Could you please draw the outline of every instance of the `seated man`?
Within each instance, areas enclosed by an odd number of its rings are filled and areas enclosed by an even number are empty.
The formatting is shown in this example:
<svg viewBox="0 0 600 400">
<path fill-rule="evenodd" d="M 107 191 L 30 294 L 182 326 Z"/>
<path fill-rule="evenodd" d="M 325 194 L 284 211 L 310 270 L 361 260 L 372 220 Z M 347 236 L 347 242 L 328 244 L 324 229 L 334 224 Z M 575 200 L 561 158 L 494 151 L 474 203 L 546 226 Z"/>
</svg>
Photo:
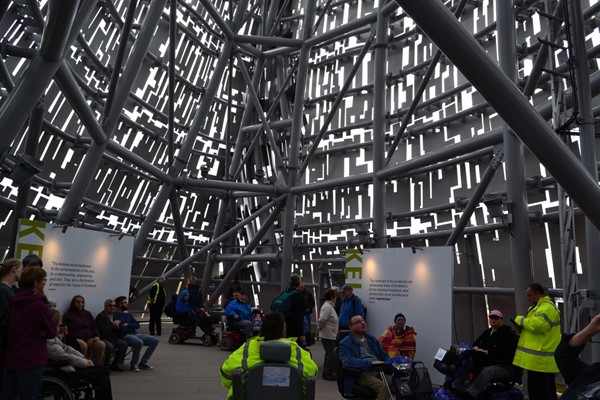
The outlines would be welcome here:
<svg viewBox="0 0 600 400">
<path fill-rule="evenodd" d="M 512 362 L 516 348 L 518 339 L 516 333 L 508 326 L 503 324 L 503 314 L 498 310 L 492 310 L 489 315 L 489 322 L 490 328 L 486 329 L 475 341 L 473 347 L 471 372 L 476 374 L 476 379 L 470 384 L 465 389 L 466 394 L 472 398 L 477 398 L 492 381 L 506 380 L 510 380 L 514 375 Z"/>
<path fill-rule="evenodd" d="M 237 329 L 243 330 L 245 337 L 249 339 L 252 335 L 252 310 L 250 306 L 247 302 L 247 297 L 245 291 L 240 290 L 237 297 L 228 303 L 225 309 L 225 314 L 231 322 L 231 327 Z"/>
<path fill-rule="evenodd" d="M 95 321 L 97 327 L 100 334 L 100 338 L 105 342 L 107 351 L 106 356 L 106 363 L 111 371 L 123 371 L 121 364 L 123 364 L 126 356 L 127 348 L 127 342 L 118 338 L 117 332 L 120 325 L 120 321 L 114 318 L 114 315 L 116 304 L 113 299 L 107 299 L 104 303 L 104 311 L 101 312 L 96 316 Z"/>
<path fill-rule="evenodd" d="M 115 303 L 118 311 L 114 313 L 114 318 L 120 322 L 117 332 L 119 337 L 125 341 L 133 350 L 132 359 L 130 365 L 130 370 L 134 372 L 138 372 L 142 369 L 150 370 L 154 368 L 148 364 L 149 360 L 159 343 L 158 339 L 152 336 L 141 334 L 136 331 L 140 326 L 139 322 L 130 314 L 125 312 L 128 310 L 128 302 L 126 296 L 120 296 L 115 299 Z M 143 345 L 148 346 L 140 362 L 140 355 Z"/>
<path fill-rule="evenodd" d="M 375 368 L 384 364 L 389 358 L 388 354 L 384 351 L 377 338 L 367 333 L 367 325 L 362 316 L 357 315 L 352 317 L 349 322 L 350 334 L 340 341 L 339 348 L 339 355 L 343 366 L 359 370 L 362 372 L 357 376 L 352 376 L 346 375 L 344 378 L 344 390 L 346 394 L 351 394 L 353 383 L 372 389 L 377 395 L 377 400 L 387 400 L 388 396 L 388 388 L 393 386 L 391 375 L 386 375 L 388 387 L 384 382 L 380 380 L 380 376 Z"/>
<path fill-rule="evenodd" d="M 579 358 L 579 355 L 583 350 L 588 342 L 596 335 L 600 333 L 600 314 L 592 318 L 588 325 L 584 327 L 581 331 L 575 334 L 564 335 L 561 341 L 555 351 L 554 356 L 558 367 L 567 385 L 567 389 L 560 398 L 562 400 L 576 400 L 581 398 L 590 399 L 600 399 L 600 362 L 596 362 L 592 364 L 588 364 Z"/>
<path fill-rule="evenodd" d="M 288 362 L 299 369 L 302 373 L 303 379 L 305 379 L 309 376 L 316 376 L 318 368 L 316 364 L 312 359 L 310 353 L 300 348 L 293 338 L 289 339 L 285 338 L 286 334 L 285 325 L 283 314 L 276 312 L 270 312 L 266 317 L 262 325 L 260 335 L 248 341 L 241 347 L 231 354 L 221 367 L 220 372 L 222 385 L 229 389 L 227 399 L 232 399 L 232 374 L 234 369 L 243 369 L 242 374 L 253 366 L 262 362 L 260 358 L 260 344 L 265 341 L 274 340 L 278 340 L 289 343 L 291 347 L 291 351 L 290 358 Z"/>
</svg>

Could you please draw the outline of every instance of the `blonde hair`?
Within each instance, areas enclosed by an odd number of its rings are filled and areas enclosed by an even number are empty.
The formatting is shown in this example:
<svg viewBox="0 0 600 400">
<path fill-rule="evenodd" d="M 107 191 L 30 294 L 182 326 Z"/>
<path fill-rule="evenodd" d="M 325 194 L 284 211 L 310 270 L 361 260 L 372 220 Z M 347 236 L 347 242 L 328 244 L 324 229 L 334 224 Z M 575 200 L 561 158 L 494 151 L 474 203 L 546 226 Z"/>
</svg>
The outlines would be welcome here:
<svg viewBox="0 0 600 400">
<path fill-rule="evenodd" d="M 21 261 L 15 258 L 8 258 L 10 259 L 5 259 L 0 265 L 0 279 L 2 279 L 3 278 L 15 268 L 19 268 L 21 265 Z"/>
</svg>

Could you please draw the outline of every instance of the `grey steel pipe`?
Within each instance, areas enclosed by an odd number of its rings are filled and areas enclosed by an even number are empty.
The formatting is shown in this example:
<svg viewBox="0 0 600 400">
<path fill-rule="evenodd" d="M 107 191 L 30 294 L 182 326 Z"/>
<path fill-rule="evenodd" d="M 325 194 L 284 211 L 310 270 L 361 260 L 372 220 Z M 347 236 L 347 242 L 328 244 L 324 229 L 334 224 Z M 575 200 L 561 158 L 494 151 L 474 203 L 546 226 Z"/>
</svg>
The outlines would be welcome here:
<svg viewBox="0 0 600 400">
<path fill-rule="evenodd" d="M 413 19 L 418 25 L 472 83 L 514 131 L 572 197 L 590 219 L 596 227 L 600 227 L 600 189 L 579 161 L 551 129 L 546 122 L 527 100 L 518 89 L 501 71 L 498 66 L 480 46 L 467 30 L 460 24 L 444 4 L 436 0 L 423 0 L 416 2 L 409 0 L 395 0 Z"/>
</svg>

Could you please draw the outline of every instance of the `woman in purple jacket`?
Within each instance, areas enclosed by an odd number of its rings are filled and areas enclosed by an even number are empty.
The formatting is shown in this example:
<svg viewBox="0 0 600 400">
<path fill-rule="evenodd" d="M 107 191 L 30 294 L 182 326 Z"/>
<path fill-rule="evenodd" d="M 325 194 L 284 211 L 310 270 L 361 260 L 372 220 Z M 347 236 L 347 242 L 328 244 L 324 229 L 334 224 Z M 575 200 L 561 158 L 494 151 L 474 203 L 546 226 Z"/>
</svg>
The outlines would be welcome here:
<svg viewBox="0 0 600 400">
<path fill-rule="evenodd" d="M 10 300 L 10 314 L 8 326 L 8 337 L 3 384 L 1 398 L 6 399 L 36 400 L 39 395 L 44 369 L 48 356 L 46 340 L 53 338 L 57 335 L 57 329 L 51 318 L 48 306 L 41 300 L 46 282 L 46 273 L 42 268 L 36 267 L 24 268 L 19 281 L 21 289 Z"/>
<path fill-rule="evenodd" d="M 94 361 L 95 365 L 100 366 L 104 365 L 104 361 L 106 346 L 104 342 L 100 339 L 100 335 L 93 316 L 89 311 L 84 308 L 85 304 L 85 300 L 82 295 L 77 295 L 72 298 L 69 309 L 62 317 L 63 324 L 67 325 L 69 334 L 77 339 L 79 346 L 79 351 L 84 355 L 90 358 Z"/>
</svg>

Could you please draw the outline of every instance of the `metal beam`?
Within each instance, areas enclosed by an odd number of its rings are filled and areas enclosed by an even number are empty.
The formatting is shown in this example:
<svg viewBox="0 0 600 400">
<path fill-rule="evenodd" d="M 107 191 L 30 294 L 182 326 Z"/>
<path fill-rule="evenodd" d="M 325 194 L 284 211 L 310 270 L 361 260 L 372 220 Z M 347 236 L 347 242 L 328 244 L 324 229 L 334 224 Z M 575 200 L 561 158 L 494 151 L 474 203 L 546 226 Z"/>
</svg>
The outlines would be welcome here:
<svg viewBox="0 0 600 400">
<path fill-rule="evenodd" d="M 501 71 L 498 66 L 480 46 L 467 30 L 460 24 L 444 4 L 436 0 L 423 0 L 416 2 L 409 0 L 395 0 L 430 38 L 474 85 L 482 95 L 515 132 L 518 136 L 573 198 L 596 227 L 600 227 L 600 188 L 579 161 L 550 128 L 542 117 L 535 110 L 519 90 Z"/>
</svg>

